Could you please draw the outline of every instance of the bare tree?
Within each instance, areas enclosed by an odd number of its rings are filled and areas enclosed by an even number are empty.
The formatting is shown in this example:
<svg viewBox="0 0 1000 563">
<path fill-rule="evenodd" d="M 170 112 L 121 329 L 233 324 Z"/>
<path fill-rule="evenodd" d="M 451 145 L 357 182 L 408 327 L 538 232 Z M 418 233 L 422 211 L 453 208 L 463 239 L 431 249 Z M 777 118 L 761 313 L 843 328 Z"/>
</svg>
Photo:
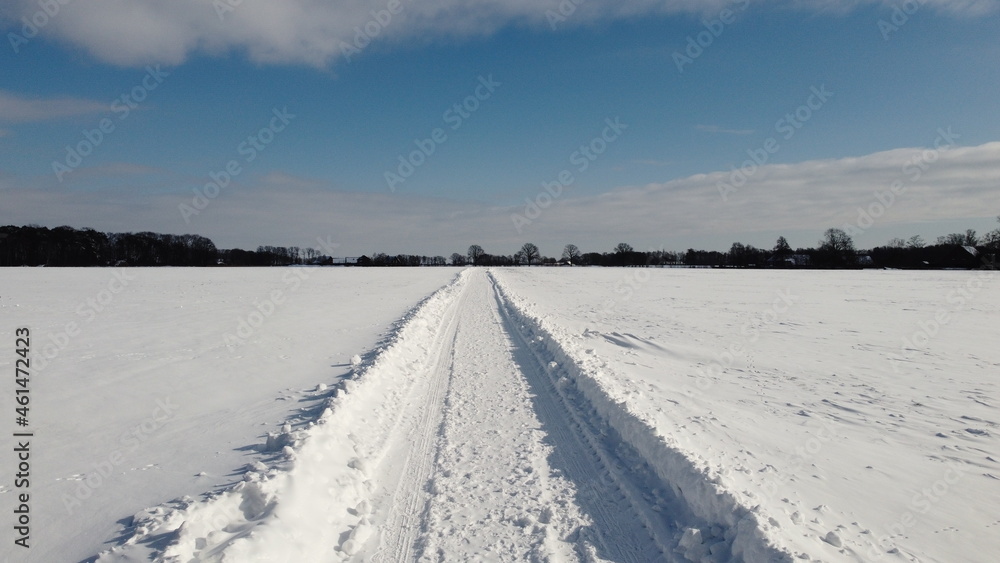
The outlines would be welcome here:
<svg viewBox="0 0 1000 563">
<path fill-rule="evenodd" d="M 999 228 L 985 234 L 982 239 L 981 242 L 982 245 L 992 250 L 996 250 L 1000 249 L 1000 228 Z"/>
<path fill-rule="evenodd" d="M 906 243 L 908 248 L 923 248 L 926 244 L 923 238 L 919 235 L 913 235 Z"/>
<path fill-rule="evenodd" d="M 937 245 L 965 245 L 966 235 L 962 233 L 952 233 L 945 236 L 939 236 L 936 241 Z"/>
<path fill-rule="evenodd" d="M 978 239 L 976 231 L 972 229 L 968 229 L 965 234 L 964 245 L 969 246 L 976 246 L 978 243 Z"/>
<path fill-rule="evenodd" d="M 540 255 L 538 247 L 532 243 L 529 242 L 524 244 L 521 248 L 520 252 L 527 263 L 529 267 L 533 261 L 537 261 L 540 257 Z"/>
<path fill-rule="evenodd" d="M 852 238 L 843 230 L 838 228 L 830 228 L 824 233 L 824 237 L 821 240 L 819 249 L 828 263 L 834 266 L 852 266 L 856 264 L 857 260 L 856 252 Z"/>
<path fill-rule="evenodd" d="M 480 245 L 474 244 L 468 248 L 467 256 L 469 261 L 472 265 L 479 265 L 479 260 L 484 256 L 485 252 L 483 248 Z"/>
<path fill-rule="evenodd" d="M 779 236 L 773 249 L 774 255 L 780 258 L 784 258 L 793 254 L 793 251 L 789 244 L 787 240 L 784 236 Z"/>
<path fill-rule="evenodd" d="M 734 242 L 727 256 L 729 261 L 729 264 L 733 266 L 746 267 L 757 264 L 758 260 L 761 255 L 761 251 L 751 245 L 745 245 L 739 242 Z"/>
<path fill-rule="evenodd" d="M 982 245 L 994 251 L 1000 250 L 1000 227 L 985 234 L 981 241 Z M 1000 215 L 996 218 L 1000 223 Z"/>
<path fill-rule="evenodd" d="M 579 249 L 576 245 L 572 244 L 567 244 L 564 249 L 562 256 L 563 259 L 568 261 L 571 263 L 577 263 L 581 257 L 581 253 Z"/>
</svg>

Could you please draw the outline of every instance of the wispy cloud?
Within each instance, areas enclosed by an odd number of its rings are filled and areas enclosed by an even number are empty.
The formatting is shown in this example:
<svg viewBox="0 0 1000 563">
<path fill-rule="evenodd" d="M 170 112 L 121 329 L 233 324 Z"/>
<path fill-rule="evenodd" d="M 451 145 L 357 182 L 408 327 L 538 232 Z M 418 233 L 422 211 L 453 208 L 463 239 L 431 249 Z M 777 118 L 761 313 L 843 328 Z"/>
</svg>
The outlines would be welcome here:
<svg viewBox="0 0 1000 563">
<path fill-rule="evenodd" d="M 708 133 L 716 133 L 738 135 L 749 135 L 755 132 L 753 129 L 729 129 L 716 125 L 708 125 L 700 124 L 695 126 L 697 130 Z"/>
<path fill-rule="evenodd" d="M 80 168 L 76 178 L 77 182 L 81 183 L 92 180 L 116 181 L 125 178 L 142 177 L 147 178 L 154 175 L 159 175 L 161 176 L 169 174 L 166 170 L 146 165 L 119 161 L 100 164 L 95 166 Z"/>
<path fill-rule="evenodd" d="M 566 8 L 567 0 L 477 0 L 431 0 L 402 3 L 400 12 L 375 17 L 371 14 L 386 11 L 385 1 L 319 2 L 312 0 L 224 0 L 180 3 L 173 0 L 108 0 L 101 2 L 74 2 L 62 7 L 58 17 L 53 17 L 40 34 L 83 48 L 99 60 L 124 65 L 155 63 L 179 64 L 194 52 L 217 54 L 233 51 L 244 52 L 255 62 L 288 63 L 328 66 L 344 55 L 343 45 L 353 43 L 358 29 L 378 31 L 368 38 L 378 41 L 400 41 L 489 35 L 509 25 L 527 25 L 549 30 L 550 15 Z M 732 0 L 590 0 L 572 3 L 574 10 L 560 25 L 559 29 L 651 14 L 690 13 L 701 15 L 716 14 Z M 1000 0 L 927 0 L 926 4 L 946 13 L 977 16 L 996 13 Z M 828 12 L 832 7 L 882 4 L 884 0 L 860 0 L 840 4 L 825 0 L 802 1 L 774 0 L 770 5 Z M 36 0 L 11 0 L 6 10 L 9 30 L 17 32 L 17 22 L 39 10 Z"/>
<path fill-rule="evenodd" d="M 109 106 L 95 101 L 68 97 L 47 99 L 26 98 L 10 92 L 0 90 L 0 123 L 19 123 L 34 122 L 58 119 L 75 116 L 94 114 L 107 111 Z"/>
<path fill-rule="evenodd" d="M 474 202 L 334 190 L 320 181 L 276 171 L 232 185 L 188 226 L 181 219 L 177 205 L 190 199 L 190 193 L 152 193 L 136 190 L 134 181 L 112 193 L 105 190 L 32 189 L 10 177 L 0 176 L 0 224 L 32 222 L 52 225 L 69 224 L 113 231 L 152 230 L 167 232 L 197 232 L 210 237 L 221 246 L 255 247 L 259 244 L 309 245 L 318 236 L 335 235 L 349 255 L 378 251 L 447 254 L 477 241 L 493 252 L 511 252 L 528 239 L 538 243 L 545 252 L 556 253 L 566 242 L 599 249 L 624 239 L 637 247 L 672 241 L 704 246 L 708 240 L 749 240 L 752 233 L 807 232 L 818 239 L 824 229 L 856 221 L 859 207 L 868 207 L 875 199 L 874 193 L 888 191 L 894 181 L 902 181 L 904 189 L 879 219 L 879 227 L 942 223 L 985 217 L 991 224 L 1000 204 L 1000 142 L 943 150 L 939 158 L 915 179 L 911 160 L 923 153 L 923 149 L 899 149 L 857 157 L 763 166 L 726 203 L 721 200 L 716 186 L 729 172 L 714 172 L 643 186 L 621 187 L 596 196 L 558 198 L 518 235 L 510 216 L 525 209 L 493 206 Z M 885 241 L 858 240 L 862 246 Z M 79 217 L 87 217 L 87 225 L 79 224 Z M 902 230 L 897 236 L 913 234 Z"/>
</svg>

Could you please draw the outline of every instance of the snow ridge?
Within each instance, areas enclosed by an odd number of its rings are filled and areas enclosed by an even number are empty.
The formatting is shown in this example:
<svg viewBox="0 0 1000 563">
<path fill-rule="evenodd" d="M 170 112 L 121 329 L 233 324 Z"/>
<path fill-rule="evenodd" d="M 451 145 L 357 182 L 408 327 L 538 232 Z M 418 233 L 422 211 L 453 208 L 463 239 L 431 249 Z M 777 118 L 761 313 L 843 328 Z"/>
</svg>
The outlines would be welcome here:
<svg viewBox="0 0 1000 563">
<path fill-rule="evenodd" d="M 491 271 L 489 275 L 504 305 L 504 310 L 514 327 L 540 361 L 549 363 L 554 384 L 579 424 L 592 426 L 588 435 L 605 435 L 606 444 L 621 443 L 617 452 L 602 461 L 610 465 L 611 473 L 625 491 L 629 491 L 628 476 L 641 475 L 644 470 L 653 473 L 656 484 L 647 485 L 656 497 L 651 504 L 662 508 L 662 519 L 673 519 L 674 535 L 672 539 L 665 539 L 666 531 L 654 516 L 639 510 L 645 524 L 666 553 L 678 552 L 688 561 L 755 561 L 788 562 L 793 560 L 792 553 L 774 543 L 766 533 L 752 507 L 745 506 L 719 485 L 720 479 L 688 457 L 655 430 L 655 421 L 643 420 L 642 415 L 631 410 L 623 397 L 615 397 L 613 378 L 608 378 L 606 365 L 565 337 L 559 337 L 557 329 L 543 318 L 531 314 L 529 305 L 506 288 L 501 277 Z M 635 501 L 634 506 L 641 507 L 643 503 Z"/>
<path fill-rule="evenodd" d="M 437 360 L 430 346 L 439 330 L 449 330 L 455 302 L 467 281 L 467 270 L 446 286 L 416 305 L 402 318 L 373 354 L 364 360 L 355 359 L 355 375 L 335 385 L 319 417 L 302 430 L 293 431 L 287 424 L 279 435 L 268 435 L 267 448 L 280 448 L 291 466 L 288 470 L 270 469 L 258 462 L 249 467 L 241 482 L 200 502 L 187 496 L 135 514 L 127 540 L 97 556 L 96 563 L 135 561 L 192 562 L 297 562 L 352 558 L 373 538 L 372 494 L 376 489 L 374 470 L 392 449 L 387 441 L 402 422 L 408 397 L 421 382 L 420 374 L 433 367 Z M 310 493 L 322 489 L 327 495 L 320 504 Z"/>
</svg>

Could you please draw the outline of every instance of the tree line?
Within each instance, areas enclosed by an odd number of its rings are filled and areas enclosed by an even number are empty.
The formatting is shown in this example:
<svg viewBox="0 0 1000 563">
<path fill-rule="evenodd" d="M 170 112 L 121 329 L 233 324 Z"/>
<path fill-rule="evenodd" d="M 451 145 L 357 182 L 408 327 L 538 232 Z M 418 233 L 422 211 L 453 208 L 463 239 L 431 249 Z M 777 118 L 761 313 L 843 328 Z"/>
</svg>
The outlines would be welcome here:
<svg viewBox="0 0 1000 563">
<path fill-rule="evenodd" d="M 995 267 L 996 255 L 1000 249 L 1000 227 L 979 238 L 973 229 L 938 237 L 934 244 L 928 244 L 918 235 L 906 240 L 894 238 L 885 245 L 863 251 L 856 249 L 852 237 L 843 229 L 831 228 L 826 231 L 816 247 L 793 249 L 784 236 L 779 236 L 773 248 L 763 249 L 738 242 L 733 243 L 728 252 L 699 250 L 673 251 L 661 250 L 637 251 L 627 243 L 618 243 L 611 252 L 583 252 L 574 244 L 566 245 L 560 258 L 540 256 L 536 245 L 527 243 L 511 256 L 496 256 L 487 254 L 480 245 L 471 245 L 465 255 L 453 254 L 451 260 L 455 265 L 545 265 L 568 264 L 581 266 L 674 267 L 791 268 L 821 268 L 826 269 L 876 267 L 881 268 L 923 269 Z"/>
<path fill-rule="evenodd" d="M 103 233 L 90 228 L 76 229 L 66 226 L 49 228 L 30 225 L 21 227 L 11 226 L 0 227 L 0 266 L 42 266 L 65 267 L 110 266 L 184 266 L 203 267 L 223 263 L 241 266 L 273 266 L 303 264 L 318 257 L 318 252 L 312 249 L 260 246 L 255 252 L 237 249 L 221 250 L 208 238 L 193 234 L 177 235 L 148 232 L 130 233 Z"/>
<path fill-rule="evenodd" d="M 954 268 L 976 268 L 995 263 L 995 257 L 1000 248 L 1000 227 L 980 237 L 974 230 L 937 237 L 935 244 L 928 244 L 919 236 L 892 239 L 884 245 L 863 251 L 856 250 L 852 237 L 842 229 L 829 228 L 815 247 L 793 249 L 782 235 L 770 249 L 758 248 L 735 241 L 727 252 L 688 249 L 684 251 L 653 250 L 637 251 L 627 243 L 620 243 L 608 252 L 583 252 L 575 244 L 567 244 L 559 258 L 543 256 L 535 244 L 528 242 L 512 254 L 491 254 L 478 244 L 471 245 L 464 254 L 456 252 L 449 257 L 378 253 L 349 259 L 330 257 L 313 248 L 260 246 L 256 250 L 220 249 L 208 238 L 193 234 L 176 235 L 147 232 L 133 233 L 102 233 L 90 228 L 76 229 L 66 226 L 51 228 L 30 226 L 0 226 L 0 267 L 21 266 L 83 267 L 92 266 L 252 266 L 341 265 L 382 267 L 405 266 L 521 266 L 552 265 L 646 267 L 821 268 L 847 268 L 870 267 L 913 269 Z"/>
</svg>

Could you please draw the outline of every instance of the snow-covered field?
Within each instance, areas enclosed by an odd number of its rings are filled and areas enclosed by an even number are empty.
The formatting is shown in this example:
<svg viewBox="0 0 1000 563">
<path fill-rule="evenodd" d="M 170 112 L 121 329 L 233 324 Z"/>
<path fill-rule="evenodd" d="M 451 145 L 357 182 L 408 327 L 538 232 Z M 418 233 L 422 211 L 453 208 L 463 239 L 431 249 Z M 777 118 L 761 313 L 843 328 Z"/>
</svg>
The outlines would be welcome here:
<svg viewBox="0 0 1000 563">
<path fill-rule="evenodd" d="M 295 269 L 247 270 L 73 270 L 13 269 L 0 271 L 0 362 L 13 372 L 15 328 L 32 328 L 31 427 L 31 541 L 27 551 L 6 538 L 0 554 L 3 561 L 199 561 L 602 561 L 992 561 L 1000 549 L 1000 396 L 1000 285 L 995 272 L 820 272 L 612 269 Z M 2 390 L 5 419 L 0 503 L 11 531 L 15 503 L 14 383 L 10 377 Z"/>
<path fill-rule="evenodd" d="M 770 543 L 804 559 L 881 561 L 993 561 L 1000 552 L 1000 288 L 997 272 L 656 271 L 642 270 L 505 271 L 499 276 L 532 326 L 577 364 L 609 417 L 623 416 L 619 431 L 642 450 L 667 481 L 681 485 L 692 468 L 715 486 L 704 492 L 696 479 L 683 491 L 687 501 L 704 513 L 735 522 L 727 510 L 748 515 Z"/>
<path fill-rule="evenodd" d="M 352 356 L 373 352 L 407 310 L 457 276 L 451 269 L 407 269 L 392 272 L 361 269 L 0 269 L 0 362 L 7 375 L 0 390 L 3 427 L 0 460 L 0 503 L 4 517 L 0 561 L 76 562 L 96 554 L 123 529 L 118 521 L 142 509 L 186 495 L 196 496 L 240 480 L 244 465 L 274 455 L 256 451 L 266 443 L 266 435 L 299 416 L 315 417 L 323 394 L 311 392 L 319 383 L 331 384 L 350 371 Z M 15 431 L 14 330 L 21 326 L 30 328 L 32 362 L 30 420 L 35 436 L 31 443 L 31 547 L 27 550 L 13 545 L 14 471 L 16 465 L 11 434 Z"/>
</svg>

